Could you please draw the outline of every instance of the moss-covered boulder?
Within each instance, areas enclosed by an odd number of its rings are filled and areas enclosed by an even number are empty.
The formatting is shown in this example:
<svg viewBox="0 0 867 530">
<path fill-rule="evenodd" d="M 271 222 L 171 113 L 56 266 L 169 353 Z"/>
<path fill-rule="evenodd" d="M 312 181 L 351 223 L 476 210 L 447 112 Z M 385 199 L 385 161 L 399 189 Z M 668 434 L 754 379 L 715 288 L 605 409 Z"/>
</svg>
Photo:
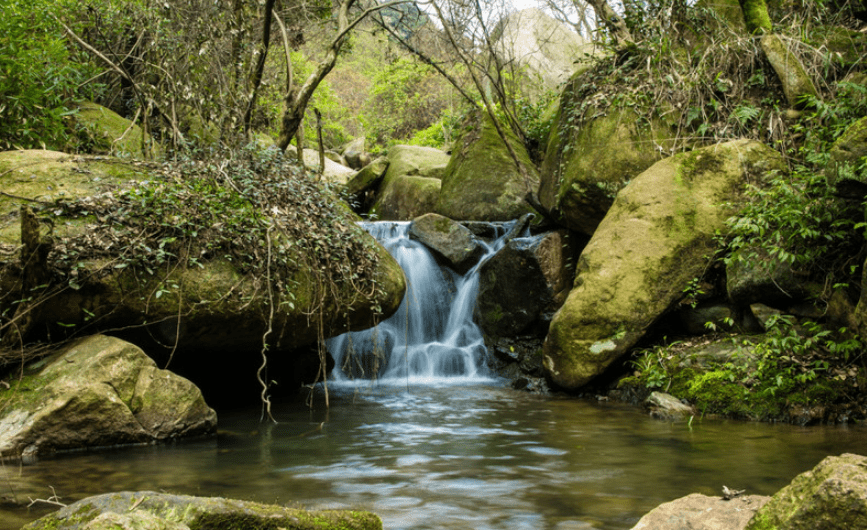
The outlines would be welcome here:
<svg viewBox="0 0 867 530">
<path fill-rule="evenodd" d="M 437 258 L 460 274 L 464 274 L 475 265 L 484 254 L 485 250 L 469 229 L 450 219 L 437 214 L 429 213 L 414 219 L 409 228 L 409 236 L 423 244 L 432 251 Z"/>
<path fill-rule="evenodd" d="M 541 180 L 538 194 L 541 204 L 566 227 L 591 236 L 613 202 L 618 192 L 635 177 L 663 157 L 657 146 L 668 146 L 675 133 L 661 121 L 650 124 L 643 120 L 630 107 L 612 108 L 600 113 L 585 109 L 587 104 L 581 92 L 584 81 L 580 75 L 572 78 L 561 96 L 560 108 L 551 131 L 545 156 L 540 172 Z"/>
<path fill-rule="evenodd" d="M 780 155 L 763 144 L 746 140 L 739 140 L 676 155 L 659 162 L 635 178 L 622 190 L 580 257 L 577 265 L 575 284 L 564 305 L 554 317 L 544 347 L 546 370 L 552 381 L 567 389 L 577 389 L 589 382 L 628 350 L 662 314 L 681 298 L 690 280 L 701 276 L 715 247 L 714 235 L 725 229 L 725 221 L 734 211 L 748 180 L 783 165 Z"/>
<path fill-rule="evenodd" d="M 509 130 L 505 131 L 511 145 L 519 160 L 520 168 L 515 162 L 486 112 L 475 112 L 464 122 L 462 131 L 442 180 L 442 186 L 435 212 L 453 219 L 489 221 L 508 221 L 534 211 L 526 201 L 525 196 L 538 188 L 539 177 L 524 147 Z"/>
<path fill-rule="evenodd" d="M 369 213 L 381 220 L 411 220 L 426 213 L 433 212 L 439 196 L 442 178 L 450 158 L 445 152 L 433 148 L 417 146 L 397 145 L 389 149 L 388 158 L 389 164 L 380 186 L 377 198 Z"/>
<path fill-rule="evenodd" d="M 340 164 L 326 157 L 324 159 L 324 171 L 322 171 L 322 178 L 327 182 L 339 185 L 346 185 L 356 172 L 354 169 Z M 319 151 L 314 149 L 304 149 L 303 154 L 304 165 L 311 170 L 315 172 L 320 172 L 320 158 Z M 293 158 L 297 157 L 297 147 L 289 145 L 286 152 Z"/>
<path fill-rule="evenodd" d="M 81 144 L 81 150 L 94 154 L 107 154 L 138 158 L 148 158 L 161 152 L 160 146 L 151 138 L 144 135 L 142 129 L 136 124 L 122 117 L 113 111 L 107 108 L 92 102 L 82 102 L 77 105 L 77 112 L 71 115 L 77 135 Z"/>
<path fill-rule="evenodd" d="M 296 530 L 382 530 L 382 521 L 375 515 L 366 511 L 334 510 L 310 511 L 224 498 L 197 497 L 144 491 L 111 493 L 86 498 L 39 519 L 25 526 L 25 530 L 149 530 L 214 529 L 251 530 L 275 529 Z"/>
<path fill-rule="evenodd" d="M 64 348 L 36 367 L 37 371 L 2 391 L 0 398 L 4 405 L 0 418 L 0 457 L 50 453 L 59 450 L 132 443 L 142 443 L 212 433 L 216 428 L 216 413 L 207 406 L 198 388 L 189 381 L 166 370 L 162 370 L 136 346 L 115 338 L 98 335 L 77 341 Z"/>
<path fill-rule="evenodd" d="M 200 349 L 234 350 L 234 355 L 259 354 L 266 331 L 273 331 L 283 351 L 313 342 L 322 331 L 326 336 L 373 325 L 376 320 L 397 310 L 406 287 L 402 270 L 386 250 L 358 225 L 338 199 L 323 192 L 304 176 L 272 172 L 267 183 L 260 174 L 240 183 L 224 184 L 224 177 L 193 171 L 201 165 L 172 170 L 97 157 L 75 157 L 47 151 L 0 152 L 0 187 L 9 194 L 0 196 L 0 250 L 0 285 L 0 322 L 8 339 L 10 330 L 21 329 L 24 341 L 62 337 L 86 326 L 90 332 L 148 325 L 159 342 Z M 35 263 L 21 253 L 21 206 L 29 205 L 41 221 L 39 248 L 47 248 L 47 258 Z M 281 202 L 260 206 L 238 190 L 239 186 L 261 186 L 256 194 L 276 193 Z M 14 305 L 34 288 L 51 303 Z M 47 269 L 47 284 L 36 284 L 28 279 L 33 271 Z M 13 327 L 6 325 L 17 314 L 21 317 Z"/>
<path fill-rule="evenodd" d="M 844 196 L 862 200 L 867 196 L 867 116 L 856 121 L 835 141 L 830 150 L 830 160 L 825 171 L 829 184 L 835 186 L 837 193 Z"/>
<path fill-rule="evenodd" d="M 846 530 L 858 528 L 867 528 L 867 457 L 853 454 L 845 454 L 838 456 L 829 456 L 811 470 L 798 476 L 788 485 L 774 495 L 752 518 L 746 526 L 746 530 Z"/>
<path fill-rule="evenodd" d="M 346 185 L 346 192 L 353 196 L 358 195 L 378 186 L 384 176 L 389 165 L 389 160 L 385 157 L 378 157 L 353 175 Z"/>
</svg>

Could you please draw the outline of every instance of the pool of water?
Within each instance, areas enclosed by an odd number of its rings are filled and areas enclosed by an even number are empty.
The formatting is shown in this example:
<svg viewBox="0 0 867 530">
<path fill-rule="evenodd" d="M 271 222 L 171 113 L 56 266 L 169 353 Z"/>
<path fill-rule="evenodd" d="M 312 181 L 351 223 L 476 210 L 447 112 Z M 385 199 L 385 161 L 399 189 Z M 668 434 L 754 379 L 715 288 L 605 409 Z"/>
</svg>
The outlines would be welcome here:
<svg viewBox="0 0 867 530">
<path fill-rule="evenodd" d="M 691 424 L 658 421 L 627 405 L 525 394 L 495 384 L 437 385 L 417 388 L 354 386 L 330 389 L 331 407 L 327 411 L 320 395 L 311 411 L 302 402 L 273 405 L 277 424 L 261 423 L 259 408 L 220 413 L 218 437 L 162 445 L 70 453 L 22 464 L 6 462 L 0 470 L 0 530 L 12 530 L 54 508 L 39 502 L 27 510 L 10 504 L 57 494 L 66 503 L 99 493 L 123 490 L 152 490 L 195 495 L 221 496 L 311 508 L 366 508 L 382 516 L 386 529 L 627 529 L 655 505 L 695 492 L 718 496 L 723 485 L 757 494 L 771 495 L 798 474 L 809 469 L 826 456 L 849 452 L 867 454 L 867 430 L 861 426 L 800 427 L 694 418 Z"/>
</svg>

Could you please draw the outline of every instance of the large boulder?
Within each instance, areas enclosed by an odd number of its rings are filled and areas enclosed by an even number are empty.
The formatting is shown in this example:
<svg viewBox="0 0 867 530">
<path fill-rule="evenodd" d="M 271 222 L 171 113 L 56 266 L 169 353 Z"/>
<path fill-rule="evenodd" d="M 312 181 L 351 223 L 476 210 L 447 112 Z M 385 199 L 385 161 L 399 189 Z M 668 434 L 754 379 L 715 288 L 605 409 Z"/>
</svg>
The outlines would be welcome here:
<svg viewBox="0 0 867 530">
<path fill-rule="evenodd" d="M 830 160 L 825 171 L 829 184 L 834 185 L 838 194 L 855 199 L 862 200 L 867 196 L 867 169 L 862 165 L 867 157 L 867 116 L 852 123 L 843 134 L 835 141 L 830 150 Z"/>
<path fill-rule="evenodd" d="M 479 111 L 470 115 L 463 125 L 462 131 L 442 180 L 442 184 L 435 212 L 453 219 L 489 221 L 508 221 L 534 211 L 525 199 L 528 193 L 535 191 L 539 184 L 538 174 L 525 149 L 510 130 L 505 130 L 510 145 L 517 156 L 520 168 L 514 160 L 487 113 Z"/>
<path fill-rule="evenodd" d="M 616 108 L 581 110 L 587 101 L 594 101 L 592 96 L 583 95 L 584 79 L 578 75 L 571 79 L 562 94 L 559 109 L 550 133 L 547 149 L 540 173 L 541 181 L 538 193 L 541 204 L 564 226 L 587 235 L 592 235 L 621 190 L 634 178 L 664 156 L 660 147 L 667 148 L 676 134 L 670 127 L 661 121 L 646 125 L 631 108 L 625 106 Z"/>
<path fill-rule="evenodd" d="M 207 406 L 198 388 L 189 381 L 166 370 L 162 370 L 136 346 L 115 338 L 97 335 L 78 341 L 64 348 L 51 357 L 37 373 L 29 375 L 2 392 L 2 400 L 5 404 L 0 421 L 0 457 L 49 453 L 58 450 L 132 443 L 142 443 L 212 433 L 216 428 L 217 414 Z"/>
<path fill-rule="evenodd" d="M 442 178 L 450 159 L 449 155 L 440 150 L 428 147 L 400 145 L 389 148 L 388 158 L 389 164 L 382 181 L 376 201 L 370 211 L 370 215 L 382 220 L 409 220 L 434 211 L 440 192 Z"/>
<path fill-rule="evenodd" d="M 642 517 L 632 530 L 742 530 L 755 512 L 768 502 L 769 497 L 754 495 L 740 496 L 727 500 L 720 497 L 712 497 L 696 493 L 661 505 Z"/>
<path fill-rule="evenodd" d="M 80 144 L 80 150 L 94 154 L 107 154 L 137 158 L 144 158 L 161 153 L 161 147 L 151 138 L 145 135 L 139 126 L 107 108 L 92 102 L 84 101 L 77 104 L 75 112 L 71 116 L 74 128 Z"/>
<path fill-rule="evenodd" d="M 595 44 L 584 39 L 573 30 L 563 23 L 554 19 L 539 9 L 529 8 L 511 13 L 499 22 L 493 33 L 496 37 L 494 48 L 501 64 L 508 65 L 516 74 L 520 90 L 531 97 L 538 96 L 545 91 L 556 90 L 571 77 L 577 68 L 586 66 L 590 58 L 601 50 Z"/>
<path fill-rule="evenodd" d="M 635 344 L 650 326 L 681 297 L 690 280 L 701 276 L 715 247 L 715 235 L 726 228 L 725 220 L 733 214 L 748 181 L 771 169 L 783 168 L 780 154 L 755 141 L 739 140 L 676 155 L 659 162 L 635 178 L 621 192 L 583 252 L 577 264 L 575 284 L 564 305 L 554 317 L 544 347 L 544 360 L 547 373 L 555 383 L 566 389 L 576 389 L 588 383 Z"/>
<path fill-rule="evenodd" d="M 853 454 L 844 454 L 838 457 L 831 456 L 824 459 L 813 469 L 798 476 L 787 486 L 778 492 L 757 512 L 746 526 L 746 530 L 847 530 L 867 527 L 867 457 Z"/>
<path fill-rule="evenodd" d="M 448 266 L 460 274 L 464 274 L 475 265 L 484 254 L 486 250 L 469 229 L 452 220 L 434 213 L 429 213 L 415 219 L 411 224 L 409 230 L 409 237 L 418 241 L 434 252 L 436 256 Z"/>
<path fill-rule="evenodd" d="M 346 185 L 356 173 L 356 170 L 333 161 L 326 156 L 324 159 L 324 171 L 322 171 L 322 178 L 327 182 L 339 185 Z M 320 172 L 320 158 L 319 151 L 315 149 L 303 149 L 303 160 L 306 167 L 315 172 Z M 293 158 L 297 157 L 297 147 L 290 145 L 286 151 Z"/>
<path fill-rule="evenodd" d="M 301 197 L 315 204 L 258 211 L 229 187 L 205 188 L 193 196 L 177 175 L 160 173 L 157 168 L 97 157 L 75 157 L 48 151 L 0 152 L 0 187 L 9 194 L 0 196 L 0 249 L 10 250 L 0 254 L 0 292 L 13 293 L 32 287 L 51 297 L 50 303 L 28 306 L 28 316 L 17 323 L 35 338 L 61 337 L 86 325 L 91 332 L 114 328 L 130 328 L 148 323 L 159 341 L 201 351 L 216 350 L 258 354 L 269 328 L 280 336 L 280 348 L 288 350 L 312 343 L 320 334 L 318 319 L 326 336 L 373 326 L 378 310 L 387 315 L 397 310 L 405 290 L 403 271 L 386 250 L 356 224 L 337 199 L 329 195 Z M 35 263 L 21 258 L 22 225 L 21 206 L 38 206 L 40 241 L 32 247 L 49 256 Z M 353 278 L 339 279 L 323 292 L 323 273 L 347 268 L 354 261 Z M 5 305 L 24 296 L 0 297 L 0 314 L 9 315 L 23 307 Z M 148 211 L 165 217 L 136 229 L 135 220 Z M 355 291 L 363 276 L 378 285 L 372 295 Z M 320 242 L 312 249 L 312 237 L 323 237 L 323 229 L 332 234 L 327 246 Z M 48 279 L 48 287 L 30 279 L 37 270 Z M 273 175 L 277 186 L 285 186 L 283 175 Z M 362 257 L 371 258 L 364 270 L 358 269 Z M 351 260 L 340 258 L 341 251 L 355 253 Z M 257 239 L 244 244 L 243 239 L 258 233 Z M 270 218 L 276 228 L 265 233 Z M 43 234 L 52 225 L 51 235 Z"/>
<path fill-rule="evenodd" d="M 382 522 L 375 514 L 357 510 L 334 510 L 312 511 L 231 499 L 175 495 L 148 491 L 111 493 L 89 497 L 64 507 L 25 526 L 26 530 L 146 530 L 228 529 L 237 530 L 282 529 L 289 530 L 382 530 Z"/>
<path fill-rule="evenodd" d="M 495 337 L 513 337 L 534 331 L 534 324 L 547 324 L 555 312 L 562 306 L 571 287 L 574 276 L 574 264 L 578 254 L 579 246 L 575 236 L 563 229 L 530 237 L 513 239 L 482 265 L 479 270 L 479 290 L 475 312 L 475 319 L 486 334 Z"/>
</svg>

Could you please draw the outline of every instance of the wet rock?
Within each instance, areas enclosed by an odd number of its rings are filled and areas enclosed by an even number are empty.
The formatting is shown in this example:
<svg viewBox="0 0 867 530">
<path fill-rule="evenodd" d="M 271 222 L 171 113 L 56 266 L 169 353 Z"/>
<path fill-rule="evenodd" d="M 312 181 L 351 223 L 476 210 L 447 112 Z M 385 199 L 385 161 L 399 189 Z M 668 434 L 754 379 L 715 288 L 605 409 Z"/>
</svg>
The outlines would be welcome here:
<svg viewBox="0 0 867 530">
<path fill-rule="evenodd" d="M 561 307 L 572 285 L 574 266 L 579 247 L 566 229 L 537 236 L 512 239 L 499 251 L 479 268 L 479 290 L 476 309 L 476 319 L 484 333 L 496 336 L 512 337 L 527 333 L 537 332 L 544 335 L 553 313 Z"/>
<path fill-rule="evenodd" d="M 14 456 L 49 453 L 56 450 L 133 443 L 142 443 L 212 433 L 216 427 L 216 413 L 207 406 L 198 388 L 189 381 L 166 370 L 162 370 L 136 346 L 114 338 L 97 335 L 76 342 L 51 357 L 40 371 L 3 392 L 5 407 L 0 422 L 0 456 Z"/>
<path fill-rule="evenodd" d="M 755 512 L 768 502 L 769 497 L 754 495 L 740 496 L 730 500 L 725 500 L 720 497 L 711 497 L 696 493 L 661 505 L 642 517 L 632 530 L 742 530 Z"/>
<path fill-rule="evenodd" d="M 650 394 L 644 404 L 651 417 L 663 420 L 684 420 L 696 415 L 695 409 L 667 393 L 657 391 Z"/>
<path fill-rule="evenodd" d="M 25 526 L 23 530 L 177 530 L 195 528 L 231 528 L 235 530 L 253 530 L 265 528 L 280 528 L 286 530 L 382 530 L 382 521 L 370 512 L 341 510 L 308 511 L 233 499 L 197 497 L 142 491 L 111 493 L 90 497 L 64 507 Z"/>
<path fill-rule="evenodd" d="M 798 476 L 788 485 L 774 495 L 751 519 L 745 530 L 843 530 L 867 528 L 867 457 L 853 454 L 826 457 L 811 470 Z"/>
<path fill-rule="evenodd" d="M 429 213 L 414 219 L 409 228 L 409 237 L 420 242 L 433 251 L 435 255 L 448 266 L 460 274 L 464 274 L 475 265 L 484 254 L 486 250 L 475 238 L 470 230 L 458 223 L 446 217 L 433 213 Z"/>
<path fill-rule="evenodd" d="M 627 352 L 661 316 L 679 300 L 691 279 L 701 276 L 716 245 L 715 238 L 736 206 L 748 179 L 783 166 L 779 154 L 759 142 L 739 140 L 680 154 L 659 162 L 637 177 L 617 195 L 616 201 L 583 251 L 577 265 L 575 284 L 562 308 L 554 315 L 545 344 L 545 368 L 551 380 L 565 389 L 577 389 L 589 382 Z"/>
</svg>

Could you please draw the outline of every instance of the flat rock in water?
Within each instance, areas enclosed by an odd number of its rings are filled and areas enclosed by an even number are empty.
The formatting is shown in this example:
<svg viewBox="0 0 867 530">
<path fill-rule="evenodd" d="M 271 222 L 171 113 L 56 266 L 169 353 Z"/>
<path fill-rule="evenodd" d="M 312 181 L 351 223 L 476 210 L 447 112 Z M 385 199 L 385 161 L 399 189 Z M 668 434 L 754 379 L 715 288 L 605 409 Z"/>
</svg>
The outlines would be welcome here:
<svg viewBox="0 0 867 530">
<path fill-rule="evenodd" d="M 368 512 L 335 510 L 309 511 L 231 499 L 185 496 L 143 491 L 112 493 L 86 498 L 26 525 L 23 530 L 170 530 L 209 529 L 255 530 L 264 529 L 305 530 L 382 530 L 382 523 L 378 516 Z"/>
<path fill-rule="evenodd" d="M 754 495 L 742 496 L 730 500 L 698 494 L 692 494 L 659 506 L 642 517 L 632 530 L 743 530 L 755 512 L 769 501 L 770 497 Z"/>
</svg>

